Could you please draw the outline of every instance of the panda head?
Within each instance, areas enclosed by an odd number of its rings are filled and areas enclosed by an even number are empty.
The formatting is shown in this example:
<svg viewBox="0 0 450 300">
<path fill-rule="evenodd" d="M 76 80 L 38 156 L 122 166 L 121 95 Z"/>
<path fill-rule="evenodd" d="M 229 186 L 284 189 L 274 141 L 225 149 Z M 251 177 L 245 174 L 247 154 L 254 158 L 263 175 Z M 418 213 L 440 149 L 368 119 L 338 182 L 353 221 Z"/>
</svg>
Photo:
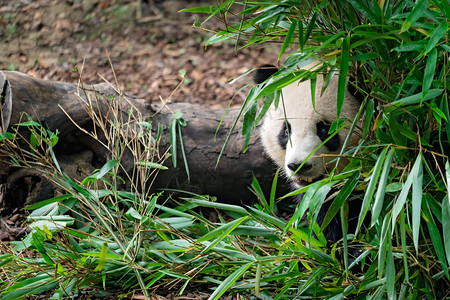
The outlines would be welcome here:
<svg viewBox="0 0 450 300">
<path fill-rule="evenodd" d="M 293 186 L 299 188 L 320 179 L 335 166 L 332 161 L 340 151 L 348 133 L 346 128 L 340 131 L 315 152 L 314 151 L 317 147 L 330 137 L 329 130 L 331 124 L 337 119 L 337 97 L 338 77 L 336 74 L 321 95 L 321 90 L 324 83 L 322 76 L 317 77 L 315 100 L 315 110 L 312 105 L 310 81 L 296 82 L 283 88 L 281 97 L 277 109 L 273 103 L 265 116 L 260 133 L 265 151 L 271 158 L 284 172 L 287 177 L 291 179 Z M 360 107 L 360 102 L 348 90 L 346 92 L 340 118 L 354 119 Z M 275 66 L 263 65 L 257 71 L 254 78 L 256 83 L 261 83 L 278 71 Z M 353 133 L 347 146 L 355 146 L 359 139 L 359 134 Z M 345 166 L 345 160 L 341 160 L 340 170 Z"/>
</svg>

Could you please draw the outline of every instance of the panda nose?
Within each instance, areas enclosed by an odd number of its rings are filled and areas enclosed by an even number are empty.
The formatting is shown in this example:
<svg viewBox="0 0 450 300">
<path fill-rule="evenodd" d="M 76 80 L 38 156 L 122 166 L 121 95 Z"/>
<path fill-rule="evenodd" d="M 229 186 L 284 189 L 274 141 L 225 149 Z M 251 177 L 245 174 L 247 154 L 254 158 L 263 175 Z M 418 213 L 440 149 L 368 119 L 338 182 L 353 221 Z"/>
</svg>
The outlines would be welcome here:
<svg viewBox="0 0 450 300">
<path fill-rule="evenodd" d="M 288 164 L 288 168 L 292 171 L 294 172 L 299 168 L 302 163 L 302 162 L 298 163 L 292 163 Z M 308 171 L 312 169 L 312 164 L 306 163 L 304 163 L 302 167 L 298 173 Z"/>
</svg>

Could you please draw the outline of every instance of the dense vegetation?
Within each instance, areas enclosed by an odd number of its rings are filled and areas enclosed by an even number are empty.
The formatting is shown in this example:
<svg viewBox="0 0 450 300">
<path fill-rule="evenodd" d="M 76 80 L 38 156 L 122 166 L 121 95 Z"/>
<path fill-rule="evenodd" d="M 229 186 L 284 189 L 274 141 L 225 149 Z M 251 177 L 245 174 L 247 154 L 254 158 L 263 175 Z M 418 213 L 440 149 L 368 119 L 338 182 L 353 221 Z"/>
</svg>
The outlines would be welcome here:
<svg viewBox="0 0 450 300">
<path fill-rule="evenodd" d="M 276 177 L 270 197 L 264 197 L 256 179 L 252 185 L 261 202 L 253 207 L 241 207 L 218 203 L 206 196 L 192 195 L 169 207 L 161 194 L 147 194 L 149 181 L 159 172 L 164 172 L 162 164 L 167 155 L 158 155 L 159 125 L 141 121 L 138 112 L 130 112 L 129 119 L 106 120 L 91 112 L 98 128 L 105 133 L 104 146 L 110 149 L 112 159 L 101 169 L 81 182 L 75 182 L 62 173 L 52 150 L 58 137 L 33 121 L 21 123 L 32 132 L 26 151 L 17 142 L 24 139 L 16 132 L 2 135 L 2 153 L 9 155 L 15 164 L 40 170 L 64 191 L 63 195 L 29 207 L 31 232 L 11 250 L 6 248 L 0 258 L 2 299 L 15 299 L 21 296 L 53 291 L 55 299 L 89 293 L 105 293 L 119 287 L 124 291 L 139 292 L 147 296 L 170 289 L 180 293 L 195 290 L 209 294 L 211 299 L 217 299 L 225 293 L 257 296 L 266 299 L 317 298 L 418 298 L 443 299 L 449 294 L 450 235 L 449 162 L 450 114 L 448 105 L 449 65 L 448 26 L 450 18 L 450 4 L 446 1 L 301 1 L 252 1 L 236 2 L 228 0 L 217 6 L 200 7 L 187 11 L 209 13 L 207 19 L 194 25 L 204 28 L 210 18 L 217 17 L 224 21 L 224 28 L 209 39 L 210 44 L 232 40 L 238 48 L 273 42 L 281 44 L 278 60 L 282 69 L 264 84 L 252 88 L 242 108 L 244 123 L 243 134 L 250 135 L 271 103 L 280 100 L 279 88 L 301 79 L 311 79 L 313 89 L 316 76 L 329 76 L 339 70 L 338 106 L 341 106 L 348 79 L 364 98 L 358 118 L 363 118 L 362 128 L 356 129 L 357 123 L 335 122 L 332 131 L 348 125 L 351 131 L 362 130 L 362 139 L 358 146 L 341 152 L 350 162 L 343 172 L 328 177 L 300 191 L 305 194 L 289 221 L 277 216 L 275 198 Z M 314 221 L 323 201 L 332 201 L 327 220 L 337 214 L 347 223 L 347 201 L 362 200 L 357 234 L 347 235 L 329 250 L 319 227 Z M 122 174 L 121 159 L 129 149 L 138 163 L 132 174 Z M 198 206 L 219 209 L 218 222 L 211 222 L 198 211 Z M 175 113 L 172 132 L 174 141 L 184 123 L 180 115 Z M 355 246 L 364 250 L 356 260 L 348 260 L 348 249 Z M 317 58 L 321 66 L 313 71 L 299 69 Z M 23 249 L 31 249 L 40 253 L 35 257 L 23 256 Z M 120 189 L 123 180 L 133 183 L 130 191 Z M 301 218 L 309 208 L 307 222 Z M 329 196 L 331 189 L 340 191 Z"/>
</svg>

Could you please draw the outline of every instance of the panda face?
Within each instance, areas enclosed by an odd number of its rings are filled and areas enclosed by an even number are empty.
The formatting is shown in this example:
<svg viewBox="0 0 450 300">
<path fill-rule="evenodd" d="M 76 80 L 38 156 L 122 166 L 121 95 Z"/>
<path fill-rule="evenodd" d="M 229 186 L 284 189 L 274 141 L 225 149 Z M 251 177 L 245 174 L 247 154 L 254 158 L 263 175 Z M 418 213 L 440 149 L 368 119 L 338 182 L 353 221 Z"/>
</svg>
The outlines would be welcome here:
<svg viewBox="0 0 450 300">
<path fill-rule="evenodd" d="M 282 89 L 282 95 L 277 109 L 273 105 L 267 112 L 260 132 L 265 151 L 292 181 L 295 187 L 301 187 L 319 179 L 326 173 L 335 167 L 334 163 L 330 163 L 340 151 L 349 129 L 344 129 L 329 139 L 324 145 L 314 152 L 317 147 L 330 137 L 329 130 L 332 123 L 337 119 L 337 96 L 338 76 L 334 76 L 322 96 L 321 91 L 323 79 L 318 75 L 315 99 L 315 110 L 312 105 L 310 81 L 306 81 L 292 84 Z M 358 111 L 360 104 L 347 90 L 340 118 L 354 119 Z M 357 144 L 358 136 L 354 133 L 349 142 L 349 147 Z M 346 160 L 341 160 L 340 170 L 344 165 Z M 299 168 L 303 162 L 303 167 Z"/>
</svg>

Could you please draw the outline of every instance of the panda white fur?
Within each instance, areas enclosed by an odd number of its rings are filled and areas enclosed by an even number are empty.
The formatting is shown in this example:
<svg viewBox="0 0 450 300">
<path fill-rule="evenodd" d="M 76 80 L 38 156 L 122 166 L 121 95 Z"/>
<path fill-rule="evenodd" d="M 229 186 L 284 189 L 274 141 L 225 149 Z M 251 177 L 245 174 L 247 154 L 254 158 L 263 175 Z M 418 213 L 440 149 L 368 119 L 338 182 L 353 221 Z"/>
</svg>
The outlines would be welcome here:
<svg viewBox="0 0 450 300">
<path fill-rule="evenodd" d="M 330 136 L 328 132 L 331 124 L 337 119 L 337 97 L 338 75 L 335 75 L 322 95 L 321 93 L 323 82 L 322 76 L 317 76 L 315 96 L 315 110 L 312 105 L 310 81 L 298 82 L 289 85 L 283 88 L 277 109 L 273 103 L 265 115 L 260 132 L 265 151 L 277 165 L 281 168 L 292 183 L 294 188 L 300 188 L 320 179 L 335 166 L 334 162 L 330 163 L 340 151 L 348 133 L 348 129 L 343 129 L 333 137 L 311 156 L 307 158 L 318 146 Z M 354 119 L 359 109 L 361 102 L 347 89 L 340 118 Z M 340 219 L 336 216 L 324 231 L 326 239 L 334 242 L 342 238 Z M 262 83 L 278 70 L 273 65 L 262 65 L 256 72 L 254 79 L 256 83 Z M 347 145 L 352 146 L 357 144 L 360 134 L 354 132 Z M 317 221 L 321 224 L 329 205 L 325 204 L 320 212 Z M 307 159 L 302 168 L 298 170 L 299 166 Z M 359 211 L 359 205 L 352 211 Z M 341 163 L 345 165 L 345 160 L 341 159 Z M 305 69 L 311 68 L 308 65 Z M 345 166 L 341 165 L 340 169 Z"/>
<path fill-rule="evenodd" d="M 336 74 L 331 80 L 326 90 L 321 94 L 323 83 L 323 76 L 318 76 L 315 96 L 315 110 L 313 106 L 311 96 L 311 88 L 310 81 L 296 82 L 282 89 L 282 97 L 277 109 L 273 103 L 265 116 L 260 133 L 265 151 L 292 181 L 295 187 L 299 188 L 319 179 L 334 167 L 334 164 L 329 164 L 341 150 L 349 129 L 345 128 L 335 135 L 310 157 L 298 172 L 295 172 L 298 168 L 317 147 L 330 136 L 329 132 L 330 126 L 337 118 L 337 95 L 338 78 Z M 340 118 L 354 119 L 359 109 L 361 103 L 347 90 Z M 256 71 L 255 82 L 260 83 L 278 70 L 274 66 L 266 65 Z M 350 138 L 348 145 L 352 146 L 356 145 L 359 139 L 359 134 L 353 134 Z M 343 164 L 346 160 L 341 160 Z"/>
</svg>

